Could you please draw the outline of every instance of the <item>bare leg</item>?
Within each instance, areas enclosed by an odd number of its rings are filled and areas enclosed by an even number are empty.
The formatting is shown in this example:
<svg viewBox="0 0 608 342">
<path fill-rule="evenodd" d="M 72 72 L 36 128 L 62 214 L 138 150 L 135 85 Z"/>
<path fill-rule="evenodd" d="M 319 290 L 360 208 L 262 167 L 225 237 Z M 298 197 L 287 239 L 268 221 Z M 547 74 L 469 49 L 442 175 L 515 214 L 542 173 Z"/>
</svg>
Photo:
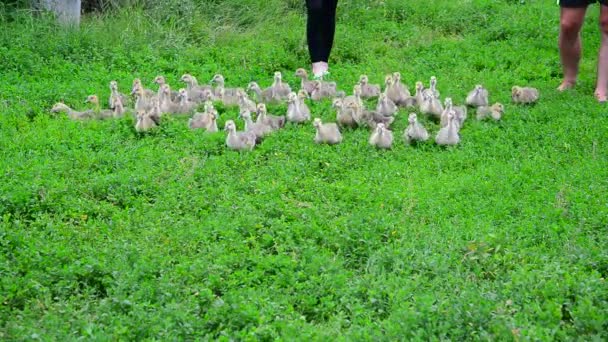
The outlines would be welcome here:
<svg viewBox="0 0 608 342">
<path fill-rule="evenodd" d="M 607 102 L 608 82 L 608 6 L 601 5 L 600 14 L 601 43 L 598 60 L 598 70 L 597 83 L 595 93 L 597 100 L 601 102 Z"/>
<path fill-rule="evenodd" d="M 562 91 L 573 87 L 576 83 L 578 72 L 578 68 L 581 55 L 581 47 L 580 30 L 584 21 L 586 11 L 586 7 L 578 8 L 568 8 L 562 7 L 560 15 L 560 28 L 559 41 L 560 55 L 564 73 L 564 78 L 557 90 Z"/>
</svg>

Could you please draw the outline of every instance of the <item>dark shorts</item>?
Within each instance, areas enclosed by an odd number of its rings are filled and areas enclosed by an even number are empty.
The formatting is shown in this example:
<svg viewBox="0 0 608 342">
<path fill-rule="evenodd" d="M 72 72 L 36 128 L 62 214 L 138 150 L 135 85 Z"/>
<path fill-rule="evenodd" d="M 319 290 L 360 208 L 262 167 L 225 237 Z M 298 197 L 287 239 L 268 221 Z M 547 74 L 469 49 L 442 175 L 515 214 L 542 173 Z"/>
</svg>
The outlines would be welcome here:
<svg viewBox="0 0 608 342">
<path fill-rule="evenodd" d="M 598 2 L 604 6 L 608 6 L 608 0 L 559 0 L 559 5 L 562 7 L 573 8 L 577 8 L 586 7 L 591 4 Z"/>
</svg>

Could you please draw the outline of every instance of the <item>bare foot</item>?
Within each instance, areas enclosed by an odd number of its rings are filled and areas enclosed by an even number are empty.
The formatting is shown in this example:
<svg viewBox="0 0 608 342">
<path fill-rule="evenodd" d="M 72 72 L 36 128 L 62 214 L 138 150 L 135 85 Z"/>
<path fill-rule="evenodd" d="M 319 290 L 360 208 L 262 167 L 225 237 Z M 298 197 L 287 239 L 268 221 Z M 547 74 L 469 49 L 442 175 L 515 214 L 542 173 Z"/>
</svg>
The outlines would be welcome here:
<svg viewBox="0 0 608 342">
<path fill-rule="evenodd" d="M 596 91 L 595 94 L 596 99 L 601 103 L 606 103 L 608 100 L 608 98 L 605 92 L 602 92 Z"/>
<path fill-rule="evenodd" d="M 558 86 L 557 90 L 561 92 L 562 91 L 574 88 L 575 84 L 576 86 L 576 81 L 571 81 L 565 80 Z"/>
</svg>

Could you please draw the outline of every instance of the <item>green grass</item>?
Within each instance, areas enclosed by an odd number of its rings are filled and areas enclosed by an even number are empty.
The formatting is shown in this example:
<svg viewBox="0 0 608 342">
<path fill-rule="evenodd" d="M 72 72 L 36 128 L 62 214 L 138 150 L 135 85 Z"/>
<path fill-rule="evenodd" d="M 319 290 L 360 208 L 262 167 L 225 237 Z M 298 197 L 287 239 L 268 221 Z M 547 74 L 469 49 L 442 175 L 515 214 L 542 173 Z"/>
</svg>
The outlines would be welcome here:
<svg viewBox="0 0 608 342">
<path fill-rule="evenodd" d="M 376 151 L 367 145 L 368 131 L 345 131 L 343 145 L 315 146 L 312 126 L 289 127 L 271 136 L 250 153 L 231 152 L 224 147 L 224 133 L 210 134 L 186 129 L 187 118 L 164 118 L 160 129 L 146 135 L 135 134 L 132 118 L 100 122 L 74 122 L 48 111 L 60 99 L 80 109 L 87 94 L 96 93 L 107 99 L 109 81 L 115 79 L 123 91 L 129 89 L 132 79 L 139 76 L 149 88 L 155 75 L 163 74 L 174 88 L 180 75 L 189 71 L 203 82 L 222 71 L 229 85 L 244 85 L 253 79 L 267 87 L 276 69 L 295 87 L 294 70 L 308 64 L 304 34 L 305 18 L 301 1 L 224 1 L 160 3 L 168 6 L 84 18 L 80 30 L 62 29 L 50 20 L 0 8 L 0 152 L 0 340 L 141 339 L 184 340 L 200 339 L 239 340 L 440 340 L 606 340 L 608 328 L 608 205 L 607 107 L 596 104 L 593 95 L 599 36 L 597 25 L 598 5 L 590 8 L 583 34 L 584 50 L 579 88 L 563 94 L 555 92 L 561 74 L 557 46 L 559 8 L 551 1 L 340 1 L 336 42 L 331 61 L 332 76 L 347 92 L 363 72 L 378 84 L 386 73 L 399 70 L 408 85 L 436 74 L 441 93 L 460 103 L 477 82 L 486 85 L 493 100 L 508 104 L 501 123 L 468 121 L 462 131 L 462 144 L 450 149 L 427 144 L 413 148 L 398 142 L 392 151 Z M 510 87 L 515 84 L 535 86 L 541 90 L 541 100 L 535 107 L 510 105 Z M 314 114 L 330 122 L 335 118 L 328 101 L 311 105 Z M 393 129 L 399 138 L 406 125 L 406 112 L 402 112 Z M 237 116 L 236 110 L 222 110 L 219 125 Z M 434 135 L 438 125 L 425 121 Z"/>
</svg>

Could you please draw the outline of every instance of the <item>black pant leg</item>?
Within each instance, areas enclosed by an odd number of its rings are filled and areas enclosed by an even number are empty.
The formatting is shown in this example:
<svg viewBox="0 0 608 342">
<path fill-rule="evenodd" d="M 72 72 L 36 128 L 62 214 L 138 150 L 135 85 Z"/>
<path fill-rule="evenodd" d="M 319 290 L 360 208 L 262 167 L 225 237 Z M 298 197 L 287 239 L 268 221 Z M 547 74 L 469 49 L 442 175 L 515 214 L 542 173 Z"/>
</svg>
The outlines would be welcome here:
<svg viewBox="0 0 608 342">
<path fill-rule="evenodd" d="M 326 62 L 328 60 L 333 46 L 335 32 L 336 22 L 336 12 L 337 4 L 338 0 L 326 0 L 324 1 L 326 16 L 324 35 L 325 37 L 324 44 L 325 42 L 324 51 L 326 53 L 325 60 Z"/>
<path fill-rule="evenodd" d="M 335 28 L 335 17 L 337 0 L 306 0 L 308 16 L 307 21 L 307 36 L 309 52 L 312 62 L 327 62 L 333 43 Z"/>
</svg>

